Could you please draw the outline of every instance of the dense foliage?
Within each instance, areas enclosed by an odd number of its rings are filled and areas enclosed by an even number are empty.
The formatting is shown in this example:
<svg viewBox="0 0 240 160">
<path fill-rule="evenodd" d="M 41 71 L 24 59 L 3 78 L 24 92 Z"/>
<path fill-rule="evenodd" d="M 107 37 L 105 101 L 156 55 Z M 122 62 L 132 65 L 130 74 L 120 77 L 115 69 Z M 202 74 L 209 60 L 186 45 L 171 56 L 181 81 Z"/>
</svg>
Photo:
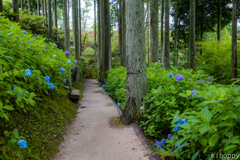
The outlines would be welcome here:
<svg viewBox="0 0 240 160">
<path fill-rule="evenodd" d="M 240 93 L 239 95 L 240 87 L 228 85 L 221 85 L 214 83 L 214 78 L 203 74 L 203 71 L 194 72 L 191 70 L 178 70 L 175 68 L 169 71 L 161 69 L 160 64 L 152 64 L 153 67 L 147 69 L 147 77 L 148 93 L 141 111 L 142 119 L 140 123 L 140 126 L 144 127 L 146 135 L 158 140 L 161 138 L 167 139 L 168 134 L 172 134 L 172 138 L 167 140 L 165 145 L 161 144 L 162 149 L 170 151 L 174 153 L 179 158 L 188 159 L 186 158 L 194 157 L 197 159 L 205 159 L 210 157 L 212 153 L 226 153 L 224 154 L 240 153 L 240 143 L 238 134 L 240 130 L 240 110 L 239 112 Z M 123 109 L 125 104 L 126 90 L 126 69 L 122 67 L 118 68 L 109 70 L 109 72 L 105 89 L 114 100 L 121 104 L 121 108 Z M 179 118 L 185 119 L 186 123 L 175 123 L 181 119 Z"/>
</svg>

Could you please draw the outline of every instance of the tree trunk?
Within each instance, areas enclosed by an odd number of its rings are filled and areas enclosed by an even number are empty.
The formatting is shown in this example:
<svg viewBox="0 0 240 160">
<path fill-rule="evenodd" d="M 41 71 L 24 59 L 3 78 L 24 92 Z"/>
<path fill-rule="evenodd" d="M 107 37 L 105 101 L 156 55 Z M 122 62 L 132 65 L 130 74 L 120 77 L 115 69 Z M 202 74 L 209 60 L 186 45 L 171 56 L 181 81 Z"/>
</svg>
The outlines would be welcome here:
<svg viewBox="0 0 240 160">
<path fill-rule="evenodd" d="M 28 0 L 28 9 L 30 12 L 31 9 L 30 0 Z"/>
<path fill-rule="evenodd" d="M 100 66 L 100 82 L 103 83 L 104 83 L 104 78 L 103 80 L 104 72 L 104 60 L 105 56 L 104 58 L 105 46 L 105 38 L 104 40 L 105 32 L 104 28 L 105 24 L 105 19 L 104 14 L 105 16 L 104 11 L 105 13 L 104 6 L 104 0 L 100 0 L 100 23 L 101 27 L 100 25 L 101 29 L 100 28 L 101 32 L 100 30 L 101 34 L 101 41 L 100 39 L 101 45 L 101 55 L 100 60 L 101 58 L 100 63 L 101 61 Z"/>
<path fill-rule="evenodd" d="M 164 57 L 164 65 L 166 69 L 170 68 L 170 47 L 169 32 L 169 0 L 165 0 L 165 45 L 164 50 L 165 48 Z"/>
<path fill-rule="evenodd" d="M 124 119 L 123 122 L 124 125 L 128 125 L 133 122 L 139 120 L 139 116 L 138 112 L 141 106 L 144 99 L 143 98 L 147 93 L 147 84 L 146 65 L 145 44 L 144 11 L 144 1 L 140 0 L 126 0 L 126 38 L 127 46 L 126 50 L 127 58 L 127 75 L 126 98 L 126 105 L 123 112 Z"/>
<path fill-rule="evenodd" d="M 51 39 L 52 39 L 52 18 L 51 5 L 51 0 L 48 0 L 48 38 Z"/>
<path fill-rule="evenodd" d="M 201 42 L 203 42 L 203 20 L 201 18 Z M 203 13 L 203 5 L 201 5 L 201 16 Z M 202 55 L 203 54 L 202 47 L 200 50 L 200 55 Z"/>
<path fill-rule="evenodd" d="M 79 30 L 79 56 L 81 56 L 81 0 L 79 0 L 79 18 L 78 16 L 79 20 L 79 28 L 78 26 Z"/>
<path fill-rule="evenodd" d="M 14 21 L 19 22 L 19 9 L 18 0 L 12 0 L 12 4 L 13 12 L 17 14 L 15 17 L 14 15 L 14 19 L 13 17 Z"/>
<path fill-rule="evenodd" d="M 20 0 L 21 2 L 21 11 L 23 11 L 24 10 L 23 1 L 24 0 Z M 0 11 L 1 13 L 1 9 Z M 0 0 L 1 1 L 3 0 Z"/>
<path fill-rule="evenodd" d="M 120 54 L 121 66 L 123 66 L 123 62 L 122 47 L 122 0 L 119 0 L 119 45 L 120 49 L 119 47 L 120 51 Z"/>
<path fill-rule="evenodd" d="M 43 0 L 41 0 L 41 4 L 42 14 L 44 17 L 44 5 Z"/>
<path fill-rule="evenodd" d="M 196 1 L 194 0 L 190 0 L 190 24 L 189 39 L 189 50 L 190 48 L 189 53 L 189 68 L 195 70 L 195 7 Z"/>
<path fill-rule="evenodd" d="M 109 53 L 110 49 L 109 51 L 110 45 L 109 47 L 110 41 L 109 43 L 110 39 L 110 15 L 109 4 L 109 0 L 104 0 L 104 20 L 105 18 L 104 23 L 105 21 L 104 26 L 104 33 L 105 31 L 104 38 L 105 42 L 104 45 L 105 45 L 103 53 L 104 53 L 103 58 L 104 56 L 103 67 L 103 80 L 105 81 L 107 78 L 107 72 L 109 69 Z"/>
<path fill-rule="evenodd" d="M 217 33 L 217 38 L 220 44 L 221 40 L 221 0 L 218 0 L 218 20 Z"/>
<path fill-rule="evenodd" d="M 150 49 L 150 5 L 149 1 L 147 1 L 147 5 L 148 11 L 147 10 L 148 14 L 146 24 L 148 26 L 147 30 L 148 29 L 147 35 L 148 41 L 148 52 L 147 50 L 148 54 L 148 66 L 149 68 L 151 64 Z"/>
<path fill-rule="evenodd" d="M 96 40 L 96 0 L 94 0 L 94 63 L 95 65 L 93 66 L 97 67 L 97 59 L 96 52 L 97 48 L 95 47 L 97 47 Z"/>
<path fill-rule="evenodd" d="M 178 59 L 178 49 L 177 44 L 178 40 L 177 42 L 178 36 L 177 38 L 178 34 L 178 31 L 177 33 L 178 29 L 178 0 L 175 0 L 175 19 L 174 17 L 175 23 L 174 21 L 175 27 L 175 43 L 174 41 L 175 45 L 175 49 L 174 60 L 174 66 L 177 67 L 178 66 L 177 61 L 178 63 L 177 57 Z"/>
<path fill-rule="evenodd" d="M 232 61 L 231 78 L 234 79 L 232 78 L 237 78 L 237 10 L 238 0 L 233 0 L 232 18 Z M 233 80 L 232 83 L 234 82 Z"/>
<path fill-rule="evenodd" d="M 163 61 L 164 55 L 164 50 L 163 45 L 164 37 L 163 39 L 164 35 L 163 33 L 164 19 L 164 0 L 162 0 L 161 11 L 161 59 L 162 69 L 163 67 L 164 59 Z"/>
<path fill-rule="evenodd" d="M 98 32 L 98 63 L 97 70 L 98 70 L 100 75 L 99 76 L 99 81 L 101 76 L 100 70 L 101 71 L 100 67 L 101 61 L 101 40 L 100 42 L 101 38 L 100 40 L 101 36 L 101 32 L 100 25 L 101 27 L 100 18 L 100 0 L 97 0 L 97 15 L 98 19 L 97 17 L 98 21 L 98 26 L 97 24 L 98 30 L 97 28 Z"/>
<path fill-rule="evenodd" d="M 40 4 L 39 0 L 37 0 L 37 14 L 39 17 L 40 13 L 40 5 L 39 2 Z"/>
<path fill-rule="evenodd" d="M 122 66 L 125 67 L 126 67 L 126 0 L 122 0 Z"/>
<path fill-rule="evenodd" d="M 69 40 L 69 49 L 70 47 L 70 0 L 68 0 L 67 3 L 67 13 L 68 19 L 67 17 L 68 20 L 68 24 L 67 22 L 68 28 L 68 37 L 67 37 Z"/>
<path fill-rule="evenodd" d="M 59 40 L 58 39 L 58 30 L 57 17 L 57 0 L 54 0 L 54 25 L 56 28 L 56 37 L 55 41 Z"/>
<path fill-rule="evenodd" d="M 47 9 L 47 4 L 46 0 L 44 0 L 44 4 L 45 12 L 45 16 L 46 18 L 45 23 L 47 23 L 47 16 L 48 18 Z"/>
<path fill-rule="evenodd" d="M 151 62 L 159 62 L 159 44 L 158 27 L 158 0 L 151 0 L 151 14 L 150 18 L 151 16 L 151 22 L 150 20 L 151 26 L 151 30 L 150 34 L 151 38 Z"/>
</svg>

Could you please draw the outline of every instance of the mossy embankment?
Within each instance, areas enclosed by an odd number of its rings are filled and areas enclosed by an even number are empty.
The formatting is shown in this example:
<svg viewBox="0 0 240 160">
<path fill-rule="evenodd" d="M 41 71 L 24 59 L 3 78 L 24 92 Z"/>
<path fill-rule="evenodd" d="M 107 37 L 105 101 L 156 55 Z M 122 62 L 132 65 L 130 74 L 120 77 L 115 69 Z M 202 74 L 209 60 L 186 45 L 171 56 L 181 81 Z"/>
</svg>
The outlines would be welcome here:
<svg viewBox="0 0 240 160">
<path fill-rule="evenodd" d="M 32 107 L 27 107 L 29 110 L 25 113 L 22 109 L 17 109 L 9 113 L 9 117 L 10 121 L 4 120 L 0 122 L 0 130 L 3 132 L 0 132 L 0 159 L 18 160 L 35 159 L 48 159 L 50 155 L 54 154 L 58 152 L 57 147 L 61 142 L 63 135 L 68 123 L 72 122 L 76 116 L 77 105 L 65 97 L 69 94 L 69 91 L 62 89 L 57 89 L 52 91 L 48 95 L 44 94 L 38 94 L 39 100 L 36 100 L 36 106 Z M 4 136 L 4 131 L 12 132 L 16 127 L 19 131 L 19 135 L 23 136 L 26 140 L 28 145 L 26 149 L 22 149 L 18 146 L 12 147 L 10 148 L 6 145 L 11 138 L 11 134 L 8 138 L 5 134 Z M 73 87 L 80 89 L 80 99 L 82 96 L 83 87 L 82 83 L 77 84 L 73 82 Z"/>
</svg>

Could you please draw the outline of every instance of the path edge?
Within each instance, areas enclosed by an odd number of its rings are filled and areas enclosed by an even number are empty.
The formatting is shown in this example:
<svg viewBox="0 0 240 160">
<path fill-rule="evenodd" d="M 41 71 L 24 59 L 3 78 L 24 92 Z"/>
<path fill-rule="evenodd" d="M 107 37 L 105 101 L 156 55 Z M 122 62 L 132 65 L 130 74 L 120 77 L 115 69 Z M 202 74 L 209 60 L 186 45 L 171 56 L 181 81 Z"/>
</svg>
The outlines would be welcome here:
<svg viewBox="0 0 240 160">
<path fill-rule="evenodd" d="M 137 123 L 132 123 L 131 126 L 135 132 L 135 133 L 140 140 L 143 146 L 145 146 L 145 148 L 146 148 L 148 152 L 152 152 L 154 151 L 151 145 L 148 141 L 148 140 L 141 130 Z M 118 105 L 116 103 L 108 94 L 104 89 L 104 88 L 101 87 L 101 88 L 103 91 L 110 99 L 116 108 L 120 116 L 122 116 L 122 112 Z M 156 154 L 152 154 L 149 158 L 151 160 L 160 160 L 160 159 Z"/>
</svg>

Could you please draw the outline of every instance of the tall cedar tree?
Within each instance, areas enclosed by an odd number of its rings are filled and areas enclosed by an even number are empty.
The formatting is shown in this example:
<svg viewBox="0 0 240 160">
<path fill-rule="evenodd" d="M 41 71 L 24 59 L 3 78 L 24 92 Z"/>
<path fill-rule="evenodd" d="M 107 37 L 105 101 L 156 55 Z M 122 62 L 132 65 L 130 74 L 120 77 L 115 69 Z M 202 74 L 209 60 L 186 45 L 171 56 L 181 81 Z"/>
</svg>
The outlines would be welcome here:
<svg viewBox="0 0 240 160">
<path fill-rule="evenodd" d="M 42 14 L 43 16 L 45 12 L 44 9 L 44 5 L 43 0 L 41 0 L 41 4 Z"/>
<path fill-rule="evenodd" d="M 28 9 L 30 12 L 31 9 L 30 0 L 28 0 Z"/>
<path fill-rule="evenodd" d="M 57 42 L 58 38 L 58 32 L 57 28 L 58 30 L 57 17 L 57 0 L 54 0 L 54 25 L 56 28 L 56 39 L 55 39 Z"/>
<path fill-rule="evenodd" d="M 49 17 L 48 16 L 47 11 L 48 10 L 47 5 L 47 4 L 46 0 L 44 0 L 44 4 L 45 12 L 45 17 Z M 47 18 L 46 18 L 45 23 L 47 23 Z"/>
<path fill-rule="evenodd" d="M 190 29 L 189 34 L 189 68 L 195 70 L 195 5 L 196 1 L 194 0 L 190 0 L 190 26 L 189 31 Z"/>
<path fill-rule="evenodd" d="M 161 9 L 161 58 L 162 68 L 163 66 L 164 60 L 163 62 L 164 56 L 164 52 L 163 45 L 164 37 L 163 39 L 164 35 L 163 33 L 164 19 L 164 0 L 162 0 Z"/>
<path fill-rule="evenodd" d="M 122 56 L 123 58 L 122 51 L 122 0 L 119 0 L 119 28 L 118 26 L 119 30 L 119 40 L 120 54 L 121 66 L 123 66 L 123 60 Z"/>
<path fill-rule="evenodd" d="M 97 48 L 95 47 L 97 47 L 96 40 L 96 0 L 94 0 L 94 63 L 95 65 L 93 66 L 97 67 L 97 59 L 96 52 Z"/>
<path fill-rule="evenodd" d="M 123 122 L 124 125 L 128 125 L 133 122 L 139 119 L 138 115 L 138 111 L 139 111 L 143 101 L 143 97 L 147 95 L 147 84 L 146 65 L 145 44 L 144 11 L 144 2 L 141 0 L 126 0 L 126 40 L 127 46 L 126 50 L 127 60 L 127 75 L 126 98 L 126 105 L 123 112 L 124 119 Z"/>
<path fill-rule="evenodd" d="M 232 65 L 231 78 L 234 79 L 232 78 L 237 78 L 237 10 L 238 0 L 233 0 L 232 17 Z M 234 82 L 233 80 L 232 82 Z"/>
<path fill-rule="evenodd" d="M 14 16 L 14 21 L 19 22 L 19 9 L 18 0 L 12 0 L 12 4 L 13 12 L 17 14 L 18 15 Z"/>
<path fill-rule="evenodd" d="M 159 62 L 159 44 L 158 23 L 158 0 L 151 0 L 150 6 L 152 7 L 150 7 L 151 13 L 151 22 L 150 20 L 151 28 L 150 36 L 151 38 L 151 62 Z"/>
<path fill-rule="evenodd" d="M 164 45 L 165 43 L 164 50 L 165 50 L 164 53 L 164 66 L 166 69 L 170 68 L 170 47 L 169 32 L 169 0 L 165 0 L 165 41 Z"/>
<path fill-rule="evenodd" d="M 81 57 L 81 47 L 82 49 L 81 44 L 81 0 L 79 0 L 79 8 L 78 6 L 79 10 L 79 16 L 78 14 L 79 18 L 78 16 L 79 20 L 79 27 L 78 25 L 79 31 L 79 54 Z"/>
<path fill-rule="evenodd" d="M 51 0 L 48 0 L 48 38 L 51 39 L 52 37 L 52 18 L 51 5 Z"/>
<path fill-rule="evenodd" d="M 218 20 L 217 33 L 217 38 L 220 44 L 221 40 L 221 0 L 218 0 Z"/>
<path fill-rule="evenodd" d="M 99 35 L 101 35 L 100 24 L 100 0 L 97 0 L 97 18 L 98 22 L 96 23 L 98 23 L 97 27 L 99 28 L 97 29 L 98 33 L 97 36 L 98 34 L 98 60 L 97 71 L 98 69 L 100 76 L 99 74 L 99 79 L 101 74 L 100 71 L 101 57 L 101 44 L 100 40 L 101 36 Z"/>
<path fill-rule="evenodd" d="M 177 67 L 178 65 L 178 48 L 177 44 L 178 40 L 177 42 L 178 35 L 177 30 L 178 32 L 178 0 L 175 0 L 175 14 L 174 19 L 175 33 L 174 46 L 175 46 L 174 61 L 174 66 Z"/>
<path fill-rule="evenodd" d="M 104 74 L 103 67 L 104 58 L 105 44 L 104 35 L 105 37 L 105 32 L 104 27 L 105 23 L 104 10 L 105 12 L 104 7 L 104 0 L 100 0 L 100 23 L 101 41 L 100 39 L 101 43 L 101 48 L 100 52 L 101 52 L 100 56 L 101 54 L 100 59 L 100 83 L 104 83 L 103 74 Z"/>
<path fill-rule="evenodd" d="M 126 67 L 126 0 L 122 0 L 122 66 L 125 67 Z"/>
</svg>

